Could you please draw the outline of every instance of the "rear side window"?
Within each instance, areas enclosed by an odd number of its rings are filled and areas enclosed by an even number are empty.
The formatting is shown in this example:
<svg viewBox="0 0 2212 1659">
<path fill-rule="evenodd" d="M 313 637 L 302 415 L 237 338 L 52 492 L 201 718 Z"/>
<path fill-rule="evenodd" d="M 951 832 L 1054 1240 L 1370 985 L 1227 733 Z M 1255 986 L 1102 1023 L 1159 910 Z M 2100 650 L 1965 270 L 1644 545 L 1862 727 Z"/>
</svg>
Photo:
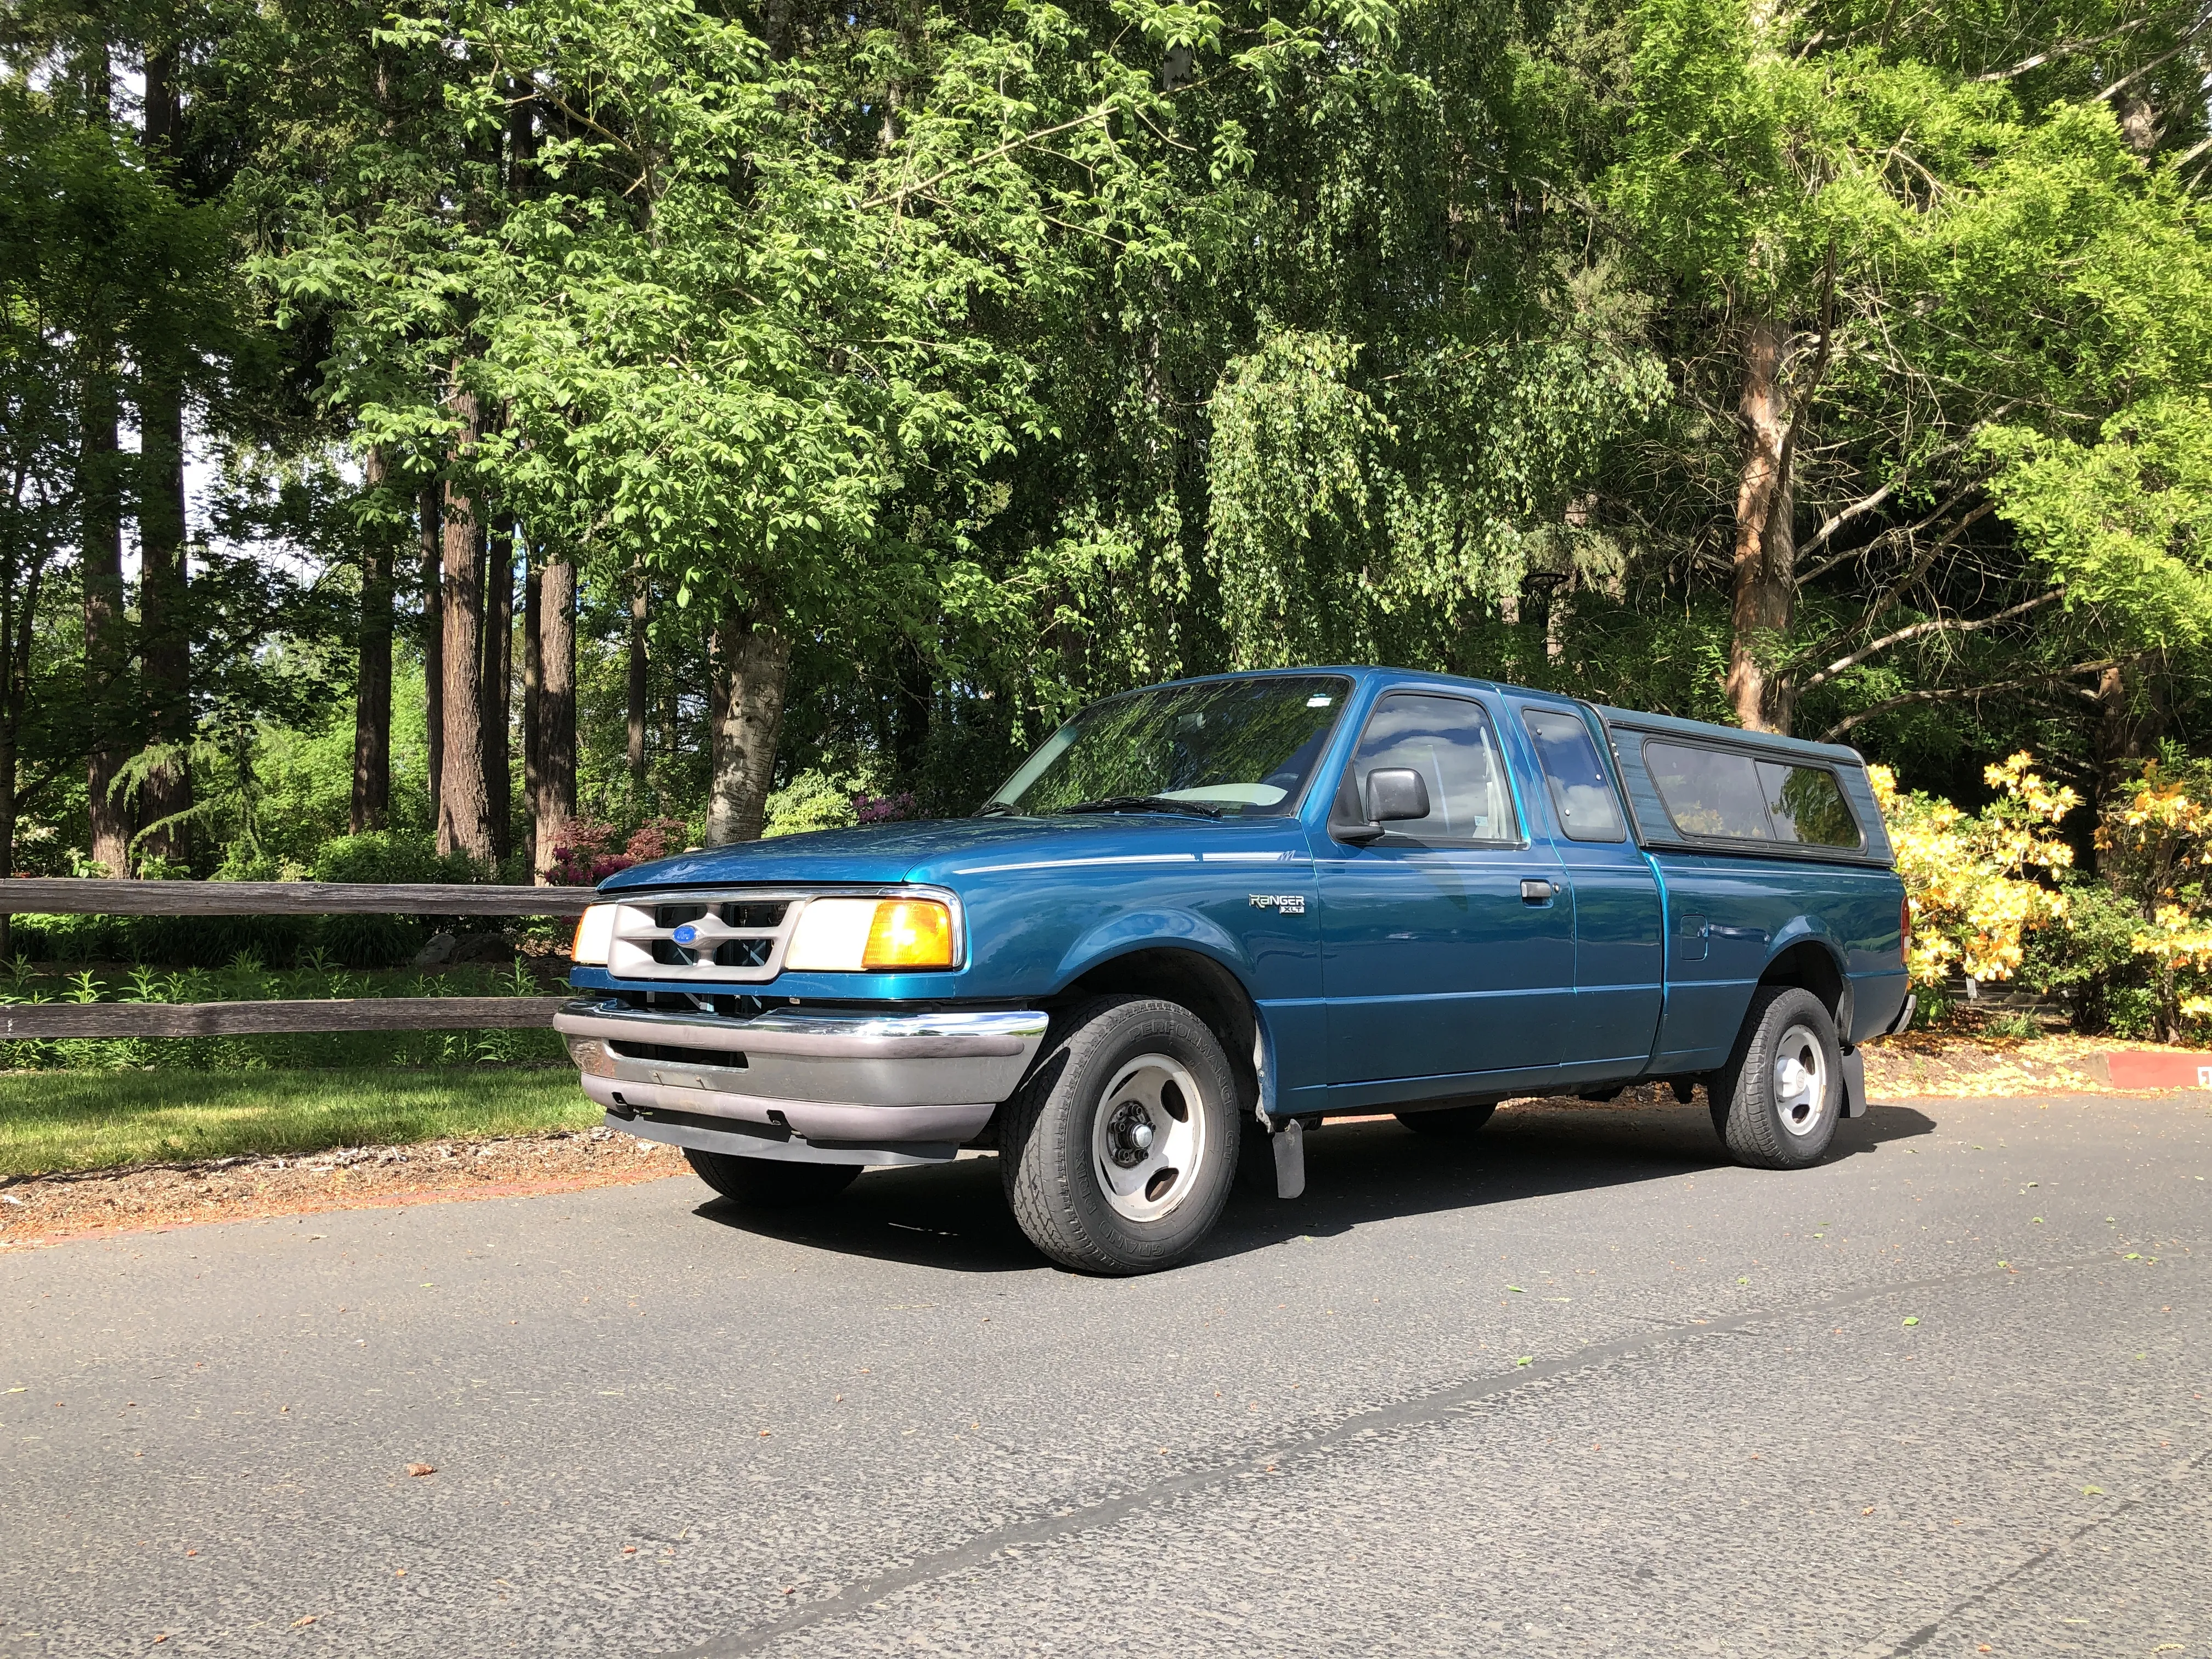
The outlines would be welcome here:
<svg viewBox="0 0 2212 1659">
<path fill-rule="evenodd" d="M 1655 741 L 1645 744 L 1646 767 L 1676 829 L 1684 835 L 1767 842 L 1775 839 L 1765 808 L 1762 786 L 1752 758 L 1739 753 Z"/>
<path fill-rule="evenodd" d="M 1411 840 L 1425 844 L 1519 843 L 1519 827 L 1498 748 L 1486 714 L 1478 704 L 1457 698 L 1403 693 L 1387 696 L 1378 702 L 1364 733 L 1352 768 L 1362 817 L 1366 805 L 1366 777 L 1377 769 L 1409 768 L 1423 777 L 1432 808 L 1426 818 L 1393 822 L 1387 826 L 1387 838 Z"/>
<path fill-rule="evenodd" d="M 1677 830 L 1686 836 L 1852 848 L 1863 845 L 1863 836 L 1832 774 L 1823 769 L 1755 760 L 1741 753 L 1653 740 L 1644 747 L 1647 770 Z"/>
<path fill-rule="evenodd" d="M 1577 717 L 1564 713 L 1523 709 L 1522 720 L 1530 736 L 1565 834 L 1572 840 L 1589 842 L 1618 842 L 1625 839 L 1625 828 L 1612 785 L 1586 724 Z"/>
<path fill-rule="evenodd" d="M 1792 766 L 1762 761 L 1756 765 L 1764 788 L 1768 812 L 1778 840 L 1807 845 L 1856 848 L 1863 844 L 1863 833 L 1850 810 L 1834 775 L 1823 769 Z"/>
</svg>

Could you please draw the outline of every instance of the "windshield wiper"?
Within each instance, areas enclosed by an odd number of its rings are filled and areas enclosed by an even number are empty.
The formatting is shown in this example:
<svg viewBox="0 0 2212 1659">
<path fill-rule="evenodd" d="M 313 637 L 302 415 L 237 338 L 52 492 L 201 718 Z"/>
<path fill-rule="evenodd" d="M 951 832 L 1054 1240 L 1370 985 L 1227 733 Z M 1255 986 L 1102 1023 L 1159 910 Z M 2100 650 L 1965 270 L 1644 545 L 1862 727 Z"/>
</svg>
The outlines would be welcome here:
<svg viewBox="0 0 2212 1659">
<path fill-rule="evenodd" d="M 1017 807 L 1003 800 L 994 800 L 987 803 L 977 810 L 975 817 L 1014 816 L 1020 815 Z"/>
<path fill-rule="evenodd" d="M 1120 795 L 1080 803 L 1057 809 L 1061 813 L 1097 813 L 1133 811 L 1194 814 L 1211 818 L 1223 817 L 1225 809 L 1191 800 L 1158 795 Z"/>
</svg>

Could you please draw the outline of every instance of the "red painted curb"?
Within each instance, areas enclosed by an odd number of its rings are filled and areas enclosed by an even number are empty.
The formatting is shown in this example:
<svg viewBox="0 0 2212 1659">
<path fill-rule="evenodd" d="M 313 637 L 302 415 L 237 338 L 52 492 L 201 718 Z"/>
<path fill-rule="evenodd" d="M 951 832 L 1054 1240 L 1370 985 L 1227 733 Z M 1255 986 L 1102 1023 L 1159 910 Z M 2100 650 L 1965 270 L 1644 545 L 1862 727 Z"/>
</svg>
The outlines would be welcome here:
<svg viewBox="0 0 2212 1659">
<path fill-rule="evenodd" d="M 2129 1089 L 2212 1088 L 2212 1053 L 2112 1051 L 2096 1057 L 2105 1061 L 2112 1087 Z"/>
</svg>

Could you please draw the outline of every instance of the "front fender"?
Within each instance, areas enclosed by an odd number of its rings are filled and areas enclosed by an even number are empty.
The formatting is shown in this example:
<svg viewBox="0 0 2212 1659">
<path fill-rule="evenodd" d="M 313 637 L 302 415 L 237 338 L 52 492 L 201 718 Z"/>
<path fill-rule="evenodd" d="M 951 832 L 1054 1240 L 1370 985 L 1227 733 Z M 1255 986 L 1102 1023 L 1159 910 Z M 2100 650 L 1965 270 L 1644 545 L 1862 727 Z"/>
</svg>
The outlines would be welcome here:
<svg viewBox="0 0 2212 1659">
<path fill-rule="evenodd" d="M 1255 968 L 1247 945 L 1211 918 L 1188 909 L 1139 909 L 1116 915 L 1079 935 L 1069 946 L 1055 969 L 1053 986 L 1055 992 L 1108 961 L 1145 949 L 1184 949 L 1205 955 L 1235 975 L 1250 997 Z"/>
</svg>

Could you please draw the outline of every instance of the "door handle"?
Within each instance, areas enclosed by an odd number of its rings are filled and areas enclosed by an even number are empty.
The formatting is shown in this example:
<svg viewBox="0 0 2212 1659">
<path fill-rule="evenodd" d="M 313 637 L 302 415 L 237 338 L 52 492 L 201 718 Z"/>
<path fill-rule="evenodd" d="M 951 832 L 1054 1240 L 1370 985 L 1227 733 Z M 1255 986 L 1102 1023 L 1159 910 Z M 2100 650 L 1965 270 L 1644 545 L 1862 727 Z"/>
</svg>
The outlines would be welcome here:
<svg viewBox="0 0 2212 1659">
<path fill-rule="evenodd" d="M 1523 878 L 1521 883 L 1521 896 L 1524 902 L 1533 904 L 1548 904 L 1559 890 L 1557 884 L 1543 878 Z"/>
</svg>

